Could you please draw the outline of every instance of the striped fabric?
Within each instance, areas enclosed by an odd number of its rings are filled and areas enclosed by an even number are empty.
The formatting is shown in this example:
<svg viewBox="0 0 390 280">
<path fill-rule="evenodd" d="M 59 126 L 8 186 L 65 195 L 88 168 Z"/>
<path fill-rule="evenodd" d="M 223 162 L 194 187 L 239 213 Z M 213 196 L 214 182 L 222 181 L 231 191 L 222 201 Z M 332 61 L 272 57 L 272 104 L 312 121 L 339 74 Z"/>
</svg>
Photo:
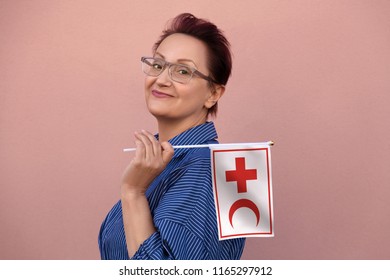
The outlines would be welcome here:
<svg viewBox="0 0 390 280">
<path fill-rule="evenodd" d="M 177 149 L 172 160 L 161 174 L 155 179 L 146 192 L 156 230 L 140 247 L 132 258 L 145 260 L 154 259 L 237 259 L 241 257 L 245 242 L 243 238 L 219 241 L 215 208 L 213 197 L 210 161 L 210 152 L 208 148 L 194 148 L 192 149 Z M 123 225 L 121 202 L 119 201 L 111 210 L 102 224 L 99 235 L 99 247 L 102 259 L 129 259 L 127 251 L 125 236 Z M 216 143 L 217 134 L 211 121 L 183 132 L 169 141 L 173 145 L 186 145 Z"/>
</svg>

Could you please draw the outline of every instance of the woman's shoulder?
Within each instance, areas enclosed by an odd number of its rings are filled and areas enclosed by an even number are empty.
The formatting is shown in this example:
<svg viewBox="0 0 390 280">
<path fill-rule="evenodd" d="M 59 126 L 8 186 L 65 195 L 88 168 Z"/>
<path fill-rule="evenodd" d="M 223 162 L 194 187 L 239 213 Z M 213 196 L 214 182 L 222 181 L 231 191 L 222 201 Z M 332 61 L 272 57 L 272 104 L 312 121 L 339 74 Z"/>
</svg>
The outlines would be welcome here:
<svg viewBox="0 0 390 280">
<path fill-rule="evenodd" d="M 186 162 L 194 164 L 208 164 L 210 163 L 211 153 L 211 149 L 207 147 L 202 147 L 200 148 L 192 148 L 187 150 L 186 156 L 183 157 L 183 162 Z M 217 140 L 213 140 L 208 142 L 204 144 L 218 144 Z"/>
</svg>

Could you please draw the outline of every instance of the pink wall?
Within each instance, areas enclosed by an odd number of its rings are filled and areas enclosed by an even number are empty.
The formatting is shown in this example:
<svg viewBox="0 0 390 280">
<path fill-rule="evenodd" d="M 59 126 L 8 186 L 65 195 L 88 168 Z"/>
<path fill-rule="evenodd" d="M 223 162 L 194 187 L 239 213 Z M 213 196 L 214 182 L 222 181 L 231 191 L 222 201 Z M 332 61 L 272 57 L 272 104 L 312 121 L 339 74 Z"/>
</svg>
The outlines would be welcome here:
<svg viewBox="0 0 390 280">
<path fill-rule="evenodd" d="M 275 238 L 249 238 L 243 259 L 390 259 L 390 128 L 390 2 L 385 0 L 315 1 L 241 1 L 198 1 L 191 7 L 187 1 L 98 1 L 4 0 L 0 7 L 0 259 L 99 259 L 97 239 L 100 223 L 119 196 L 119 179 L 130 155 L 122 152 L 122 148 L 132 146 L 132 132 L 144 128 L 155 132 L 155 122 L 145 109 L 143 97 L 143 75 L 140 69 L 139 56 L 150 54 L 151 47 L 168 19 L 186 11 L 213 21 L 225 31 L 233 46 L 234 70 L 227 92 L 220 104 L 220 112 L 216 122 L 221 142 L 249 142 L 273 140 L 277 143 L 272 150 L 274 191 Z"/>
</svg>

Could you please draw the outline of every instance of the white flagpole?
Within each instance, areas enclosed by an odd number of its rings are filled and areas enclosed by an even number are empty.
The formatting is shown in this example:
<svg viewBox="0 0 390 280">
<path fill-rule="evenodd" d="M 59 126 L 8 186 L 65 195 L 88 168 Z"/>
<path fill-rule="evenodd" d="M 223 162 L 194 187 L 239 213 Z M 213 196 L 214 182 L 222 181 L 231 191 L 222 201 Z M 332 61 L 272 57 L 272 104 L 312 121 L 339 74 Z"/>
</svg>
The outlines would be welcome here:
<svg viewBox="0 0 390 280">
<path fill-rule="evenodd" d="M 247 145 L 249 146 L 254 145 L 273 146 L 275 142 L 271 141 L 267 141 L 269 142 L 250 143 L 229 143 L 223 144 L 225 143 L 219 144 L 209 144 L 191 145 L 187 145 L 173 146 L 174 149 L 191 148 L 217 147 L 230 147 Z M 124 151 L 122 152 L 129 152 L 134 151 L 137 149 L 135 148 L 126 148 L 122 150 Z"/>
</svg>

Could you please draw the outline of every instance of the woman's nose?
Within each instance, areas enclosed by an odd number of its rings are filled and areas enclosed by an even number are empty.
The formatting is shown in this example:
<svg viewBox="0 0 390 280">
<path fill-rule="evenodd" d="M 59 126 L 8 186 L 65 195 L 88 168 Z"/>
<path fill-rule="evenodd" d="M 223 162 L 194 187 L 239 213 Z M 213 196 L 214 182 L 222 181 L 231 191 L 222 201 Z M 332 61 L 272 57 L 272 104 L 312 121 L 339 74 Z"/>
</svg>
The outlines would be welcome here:
<svg viewBox="0 0 390 280">
<path fill-rule="evenodd" d="M 163 86 L 167 86 L 171 85 L 172 81 L 169 74 L 169 67 L 166 67 L 157 78 L 156 82 L 158 83 L 156 84 Z"/>
</svg>

